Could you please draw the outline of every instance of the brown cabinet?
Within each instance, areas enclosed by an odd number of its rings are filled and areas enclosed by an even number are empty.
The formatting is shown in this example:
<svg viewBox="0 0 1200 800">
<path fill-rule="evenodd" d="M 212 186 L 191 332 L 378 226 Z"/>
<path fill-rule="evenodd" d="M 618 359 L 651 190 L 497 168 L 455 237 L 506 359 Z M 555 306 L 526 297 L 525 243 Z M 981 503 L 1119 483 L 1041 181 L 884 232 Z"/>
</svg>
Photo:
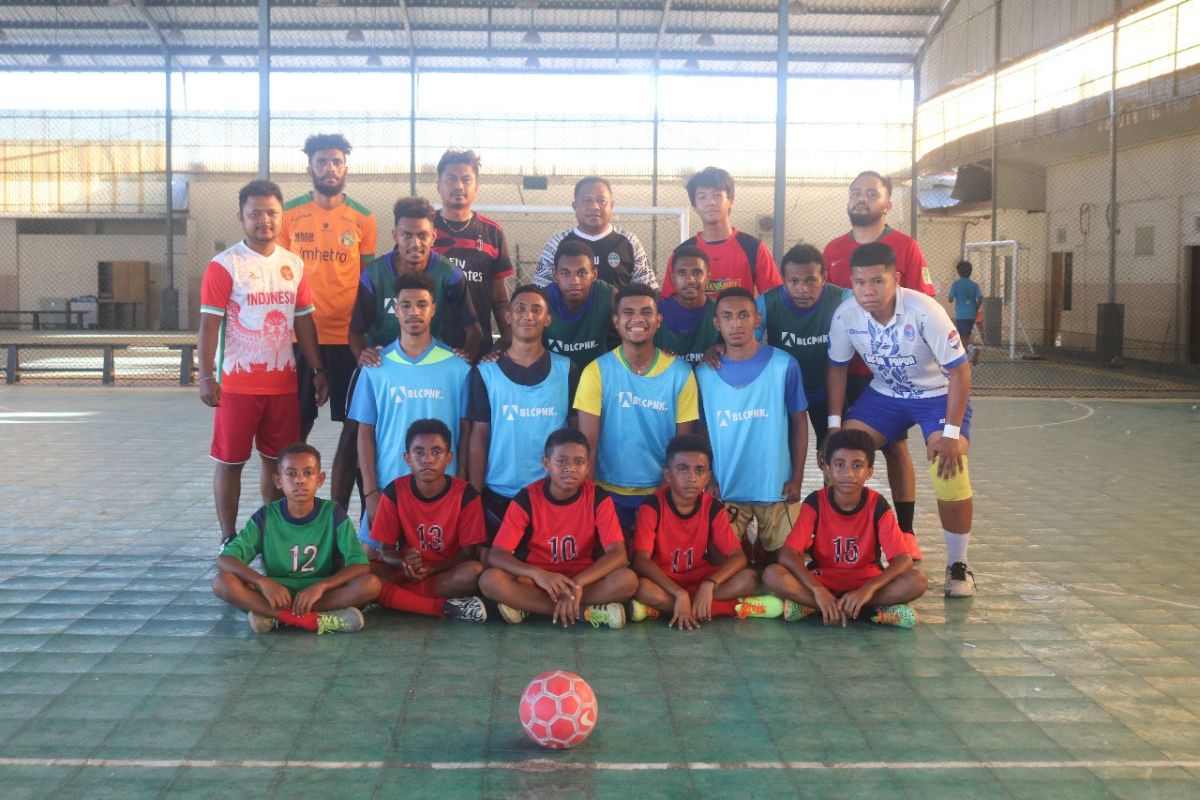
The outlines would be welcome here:
<svg viewBox="0 0 1200 800">
<path fill-rule="evenodd" d="M 147 321 L 146 309 L 149 290 L 149 263 L 144 261 L 98 262 L 98 327 L 102 329 L 143 329 Z"/>
</svg>

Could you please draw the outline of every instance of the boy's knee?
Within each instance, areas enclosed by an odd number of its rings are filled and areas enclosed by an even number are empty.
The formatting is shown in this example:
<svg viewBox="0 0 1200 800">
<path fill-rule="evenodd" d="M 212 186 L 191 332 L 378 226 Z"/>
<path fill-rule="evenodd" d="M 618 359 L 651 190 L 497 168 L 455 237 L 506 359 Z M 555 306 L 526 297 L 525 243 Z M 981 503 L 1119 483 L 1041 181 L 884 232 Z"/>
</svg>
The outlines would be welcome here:
<svg viewBox="0 0 1200 800">
<path fill-rule="evenodd" d="M 224 572 L 218 572 L 214 577 L 212 583 L 212 591 L 215 597 L 228 602 L 236 586 L 233 582 L 240 580 L 231 574 Z"/>
<path fill-rule="evenodd" d="M 480 590 L 485 596 L 492 597 L 498 592 L 508 576 L 504 571 L 493 567 L 485 570 L 480 574 L 478 583 Z"/>
<path fill-rule="evenodd" d="M 630 598 L 635 594 L 639 587 L 641 579 L 634 571 L 626 567 L 618 571 L 619 575 L 618 580 L 623 591 L 627 591 Z"/>
<path fill-rule="evenodd" d="M 382 589 L 383 583 L 381 579 L 373 573 L 368 573 L 357 580 L 361 581 L 360 588 L 367 602 L 373 600 L 378 596 Z"/>
<path fill-rule="evenodd" d="M 477 580 L 484 573 L 486 568 L 484 566 L 480 561 L 474 560 L 464 562 L 461 568 L 465 574 Z"/>
<path fill-rule="evenodd" d="M 935 496 L 939 501 L 950 502 L 962 501 L 971 499 L 973 495 L 968 472 L 967 456 L 962 456 L 962 466 L 954 475 L 948 478 L 940 477 L 938 473 L 938 458 L 930 462 L 929 467 L 930 476 Z"/>
<path fill-rule="evenodd" d="M 780 584 L 784 576 L 787 572 L 786 568 L 777 563 L 773 563 L 766 566 L 762 574 L 762 582 L 769 588 L 774 588 Z"/>
</svg>

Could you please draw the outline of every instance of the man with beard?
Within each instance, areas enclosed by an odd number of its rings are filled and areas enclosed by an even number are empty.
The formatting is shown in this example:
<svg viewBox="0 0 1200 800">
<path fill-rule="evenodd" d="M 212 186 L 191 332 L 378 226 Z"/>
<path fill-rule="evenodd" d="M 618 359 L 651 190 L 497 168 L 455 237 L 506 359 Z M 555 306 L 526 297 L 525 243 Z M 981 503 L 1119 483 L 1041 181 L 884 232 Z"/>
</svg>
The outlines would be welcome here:
<svg viewBox="0 0 1200 800">
<path fill-rule="evenodd" d="M 895 254 L 897 282 L 900 287 L 915 290 L 931 296 L 935 294 L 925 259 L 915 240 L 887 225 L 886 216 L 892 207 L 892 181 L 875 171 L 864 171 L 855 178 L 850 187 L 847 211 L 852 227 L 851 231 L 830 241 L 823 251 L 829 282 L 844 289 L 851 288 L 850 256 L 861 245 L 877 241 L 888 245 Z M 884 451 L 893 504 L 900 527 L 910 541 L 915 561 L 921 557 L 913 537 L 913 521 L 915 513 L 915 475 L 908 449 L 906 432 L 902 437 L 888 444 Z M 872 375 L 860 357 L 855 355 L 850 364 L 847 379 L 845 404 L 848 409 L 871 381 Z"/>
<path fill-rule="evenodd" d="M 611 185 L 607 179 L 599 176 L 590 176 L 577 181 L 572 206 L 576 214 L 577 226 L 557 234 L 548 241 L 540 257 L 533 280 L 538 286 L 547 287 L 555 280 L 556 256 L 562 243 L 569 240 L 581 241 L 589 245 L 594 255 L 593 262 L 600 279 L 618 289 L 631 283 L 642 283 L 658 290 L 657 278 L 640 242 L 633 232 L 611 224 L 614 206 Z"/>
<path fill-rule="evenodd" d="M 447 150 L 437 164 L 437 190 L 443 205 L 433 218 L 437 236 L 432 250 L 463 271 L 467 278 L 469 294 L 483 334 L 482 347 L 469 354 L 473 361 L 493 349 L 500 353 L 507 348 L 511 338 L 507 314 L 515 277 L 503 231 L 498 222 L 473 212 L 472 207 L 477 194 L 480 160 L 473 150 L 459 151 Z M 447 336 L 445 343 L 455 348 L 465 348 L 465 342 L 454 336 Z M 499 333 L 499 340 L 493 343 L 493 329 Z"/>
<path fill-rule="evenodd" d="M 323 364 L 328 376 L 331 419 L 345 423 L 348 388 L 356 363 L 348 343 L 349 329 L 362 267 L 373 260 L 376 243 L 376 224 L 372 213 L 344 193 L 347 169 L 346 159 L 352 147 L 341 134 L 316 134 L 307 139 L 303 149 L 309 161 L 307 171 L 313 182 L 313 191 L 286 203 L 277 243 L 303 258 L 315 305 L 313 314 Z M 343 426 L 332 467 L 331 496 L 337 502 L 347 505 L 354 478 L 354 431 Z M 312 368 L 298 348 L 296 352 L 301 422 L 300 437 L 306 440 L 318 414 L 313 401 Z"/>
</svg>

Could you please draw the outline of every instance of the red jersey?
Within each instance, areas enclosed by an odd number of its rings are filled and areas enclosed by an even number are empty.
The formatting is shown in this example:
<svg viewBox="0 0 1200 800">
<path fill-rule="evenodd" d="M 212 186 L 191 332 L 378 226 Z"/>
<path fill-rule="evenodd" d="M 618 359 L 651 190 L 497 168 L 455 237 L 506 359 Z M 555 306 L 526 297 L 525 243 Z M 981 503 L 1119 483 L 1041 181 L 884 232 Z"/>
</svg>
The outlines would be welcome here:
<svg viewBox="0 0 1200 800">
<path fill-rule="evenodd" d="M 679 514 L 670 497 L 670 489 L 665 487 L 659 489 L 640 506 L 637 513 L 633 549 L 649 553 L 655 564 L 669 575 L 683 575 L 711 561 L 714 554 L 727 557 L 742 548 L 733 531 L 724 504 L 706 492 L 702 492 L 694 509 L 687 515 Z"/>
<path fill-rule="evenodd" d="M 592 565 L 609 545 L 623 543 L 623 536 L 613 503 L 606 492 L 590 481 L 585 481 L 574 497 L 560 502 L 549 495 L 549 478 L 543 478 L 522 489 L 509 505 L 493 545 L 511 551 L 520 559 L 532 565 L 555 572 L 574 575 Z"/>
<path fill-rule="evenodd" d="M 899 286 L 919 291 L 931 296 L 937 295 L 924 256 L 915 240 L 905 234 L 886 226 L 877 241 L 891 246 L 896 255 L 896 269 Z M 829 283 L 844 288 L 851 288 L 850 269 L 850 256 L 861 244 L 854 239 L 851 231 L 832 240 L 826 246 L 823 253 Z M 855 354 L 849 366 L 849 374 L 867 376 L 872 375 L 859 355 Z"/>
<path fill-rule="evenodd" d="M 705 241 L 700 233 L 680 244 L 697 246 L 710 257 L 709 280 L 706 286 L 706 294 L 713 299 L 725 288 L 740 286 L 748 289 L 756 296 L 782 284 L 782 279 L 770 252 L 760 240 L 734 228 L 726 239 L 716 242 Z M 665 298 L 674 294 L 674 285 L 670 277 L 673 261 L 673 254 L 668 260 L 661 296 Z"/>
<path fill-rule="evenodd" d="M 833 500 L 833 487 L 828 487 L 811 493 L 802 503 L 800 514 L 784 544 L 800 553 L 808 552 L 816 568 L 828 576 L 849 575 L 869 579 L 882 573 L 880 551 L 890 560 L 909 552 L 898 525 L 895 515 L 882 495 L 869 488 L 864 488 L 862 500 L 851 512 L 840 509 Z"/>
<path fill-rule="evenodd" d="M 427 566 L 440 564 L 457 557 L 462 548 L 481 544 L 486 541 L 481 499 L 466 481 L 448 475 L 447 486 L 433 498 L 420 495 L 412 474 L 396 479 L 383 490 L 371 530 L 371 538 L 382 545 L 396 547 L 403 537 L 404 545 L 419 550 L 423 563 Z"/>
</svg>

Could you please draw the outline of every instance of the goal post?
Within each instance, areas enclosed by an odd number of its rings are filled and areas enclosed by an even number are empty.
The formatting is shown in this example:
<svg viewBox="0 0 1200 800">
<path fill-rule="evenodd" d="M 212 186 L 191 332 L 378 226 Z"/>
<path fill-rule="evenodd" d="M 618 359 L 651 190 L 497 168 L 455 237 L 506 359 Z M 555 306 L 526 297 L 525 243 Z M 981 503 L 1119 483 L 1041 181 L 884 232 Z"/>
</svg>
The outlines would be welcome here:
<svg viewBox="0 0 1200 800">
<path fill-rule="evenodd" d="M 990 250 L 994 256 L 999 256 L 1007 261 L 1007 276 L 1001 269 L 998 274 L 1001 287 L 993 286 L 990 269 L 987 283 L 990 295 L 995 297 L 997 288 L 1001 289 L 1002 307 L 1007 306 L 1009 335 L 1008 347 L 1010 360 L 1017 360 L 1017 347 L 1018 329 L 1019 327 L 1031 356 L 1036 354 L 1020 315 L 1019 288 L 1019 273 L 1021 261 L 1020 257 L 1023 247 L 1018 240 L 996 240 L 990 241 L 967 243 L 963 245 L 963 259 L 971 262 L 971 255 Z"/>
<path fill-rule="evenodd" d="M 472 209 L 498 221 L 503 227 L 519 282 L 524 283 L 531 280 L 539 258 L 548 240 L 555 235 L 576 225 L 575 211 L 569 206 L 545 205 L 489 205 L 477 204 Z M 661 284 L 668 255 L 681 242 L 690 236 L 690 209 L 685 207 L 647 207 L 617 205 L 613 211 L 612 225 L 629 231 L 637 236 Z"/>
</svg>

